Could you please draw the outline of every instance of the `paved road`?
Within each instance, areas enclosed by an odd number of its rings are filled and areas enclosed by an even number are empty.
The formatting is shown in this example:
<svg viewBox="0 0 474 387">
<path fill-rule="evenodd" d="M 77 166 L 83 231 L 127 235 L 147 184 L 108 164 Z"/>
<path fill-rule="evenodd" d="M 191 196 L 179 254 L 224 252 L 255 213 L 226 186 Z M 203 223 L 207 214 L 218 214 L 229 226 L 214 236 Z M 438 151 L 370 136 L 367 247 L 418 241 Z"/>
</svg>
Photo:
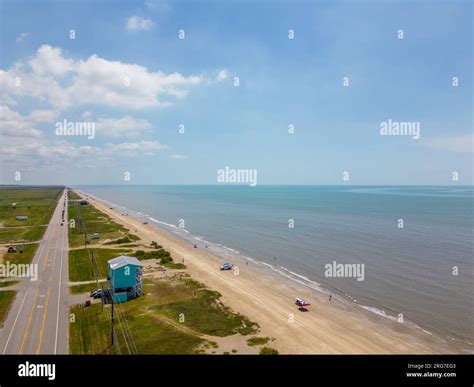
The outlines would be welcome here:
<svg viewBox="0 0 474 387">
<path fill-rule="evenodd" d="M 33 259 L 32 263 L 37 265 L 38 275 L 38 281 L 31 281 L 27 278 L 22 280 L 21 285 L 17 286 L 18 292 L 2 328 L 0 332 L 0 353 L 7 354 L 68 354 L 68 308 L 67 304 L 68 286 L 68 252 L 67 201 L 63 192 L 43 238 Z M 61 227 L 62 209 L 65 209 L 65 223 Z"/>
</svg>

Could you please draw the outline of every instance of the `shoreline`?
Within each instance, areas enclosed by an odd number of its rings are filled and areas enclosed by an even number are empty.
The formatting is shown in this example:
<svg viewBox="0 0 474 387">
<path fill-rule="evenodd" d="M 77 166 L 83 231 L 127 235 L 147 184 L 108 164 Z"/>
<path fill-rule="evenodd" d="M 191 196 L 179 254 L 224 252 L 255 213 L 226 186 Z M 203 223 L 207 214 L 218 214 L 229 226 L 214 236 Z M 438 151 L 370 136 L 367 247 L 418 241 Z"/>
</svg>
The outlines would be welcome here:
<svg viewBox="0 0 474 387">
<path fill-rule="evenodd" d="M 224 302 L 236 311 L 246 315 L 261 325 L 261 334 L 277 338 L 273 345 L 282 353 L 330 354 L 341 353 L 353 354 L 432 353 L 466 353 L 453 343 L 412 323 L 401 324 L 386 317 L 392 317 L 376 313 L 359 304 L 353 304 L 339 296 L 333 295 L 332 301 L 328 301 L 329 290 L 320 287 L 314 288 L 303 282 L 303 278 L 299 281 L 281 272 L 281 268 L 292 274 L 288 269 L 252 259 L 243 255 L 238 257 L 240 274 L 236 276 L 231 272 L 220 272 L 219 266 L 225 259 L 222 255 L 202 247 L 194 248 L 192 243 L 172 230 L 183 231 L 195 240 L 195 244 L 203 244 L 207 241 L 173 225 L 162 222 L 147 215 L 115 204 L 106 200 L 76 189 L 71 189 L 81 196 L 88 196 L 94 206 L 139 236 L 144 244 L 156 240 L 170 252 L 177 262 L 184 261 L 192 278 L 199 280 L 211 288 L 220 292 Z M 308 313 L 302 313 L 294 305 L 294 297 L 303 297 L 313 303 Z M 237 251 L 225 246 L 214 244 L 234 253 Z M 124 216 L 116 210 L 123 209 L 128 215 Z M 151 221 L 146 225 L 142 224 L 144 220 Z"/>
</svg>

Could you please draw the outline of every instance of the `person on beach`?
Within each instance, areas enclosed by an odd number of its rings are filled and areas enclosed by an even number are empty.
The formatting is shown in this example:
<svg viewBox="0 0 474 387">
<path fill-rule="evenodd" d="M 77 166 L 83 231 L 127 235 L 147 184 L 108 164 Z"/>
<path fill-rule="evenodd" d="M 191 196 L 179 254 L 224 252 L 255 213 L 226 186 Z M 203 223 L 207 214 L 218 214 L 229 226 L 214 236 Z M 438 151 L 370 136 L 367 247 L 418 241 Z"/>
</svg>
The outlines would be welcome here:
<svg viewBox="0 0 474 387">
<path fill-rule="evenodd" d="M 332 299 L 332 295 L 329 295 L 329 301 L 333 300 Z"/>
</svg>

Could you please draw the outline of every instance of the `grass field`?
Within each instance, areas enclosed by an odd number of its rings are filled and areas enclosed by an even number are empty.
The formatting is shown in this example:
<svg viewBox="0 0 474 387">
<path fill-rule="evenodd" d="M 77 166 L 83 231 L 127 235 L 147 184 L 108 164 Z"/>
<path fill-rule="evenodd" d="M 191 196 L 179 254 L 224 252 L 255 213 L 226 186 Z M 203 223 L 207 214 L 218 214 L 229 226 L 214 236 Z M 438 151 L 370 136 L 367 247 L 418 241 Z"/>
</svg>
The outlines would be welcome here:
<svg viewBox="0 0 474 387">
<path fill-rule="evenodd" d="M 70 289 L 71 294 L 78 294 L 89 293 L 94 290 L 97 290 L 97 286 L 96 282 L 92 282 L 94 283 L 83 284 L 71 286 Z M 103 285 L 106 286 L 106 282 L 102 282 Z M 101 284 L 102 283 L 100 281 L 99 284 L 99 288 Z"/>
<path fill-rule="evenodd" d="M 107 261 L 120 255 L 126 255 L 131 253 L 131 251 L 122 249 L 88 248 L 87 249 L 73 250 L 69 250 L 69 277 L 70 281 L 74 282 L 95 280 L 97 274 L 99 275 L 99 279 L 104 279 L 108 273 Z M 94 254 L 99 268 L 99 273 L 96 274 L 97 267 L 94 262 L 91 261 L 92 254 Z"/>
<path fill-rule="evenodd" d="M 12 240 L 13 242 L 24 241 L 37 241 L 41 239 L 45 231 L 63 189 L 63 187 L 22 187 L 0 186 L 0 243 L 6 243 Z M 27 220 L 21 221 L 15 220 L 18 215 L 23 215 L 28 216 Z"/>
<path fill-rule="evenodd" d="M 187 266 L 185 264 L 181 263 L 170 262 L 166 262 L 166 263 L 161 264 L 165 267 L 169 269 L 182 270 L 187 268 Z"/>
<path fill-rule="evenodd" d="M 195 281 L 188 279 L 172 286 L 159 282 L 154 284 L 152 288 L 158 299 L 163 300 L 163 294 L 170 293 L 173 297 L 172 302 L 160 302 L 155 306 L 155 310 L 173 320 L 179 321 L 180 317 L 185 319 L 181 323 L 199 333 L 214 336 L 222 337 L 239 333 L 245 335 L 257 332 L 258 326 L 242 315 L 234 313 L 225 305 L 219 301 L 221 296 L 218 292 L 209 290 L 202 285 Z M 181 287 L 180 297 L 176 297 L 176 289 Z"/>
<path fill-rule="evenodd" d="M 218 301 L 221 296 L 188 277 L 175 276 L 171 278 L 144 280 L 145 295 L 134 300 L 115 306 L 120 309 L 121 323 L 124 324 L 124 317 L 139 354 L 185 354 L 202 353 L 205 346 L 210 346 L 211 342 L 202 338 L 202 334 L 222 337 L 237 333 L 248 334 L 257 332 L 258 325 L 235 313 Z M 117 353 L 117 348 L 110 348 L 110 305 L 103 312 L 101 305 L 96 304 L 87 308 L 73 307 L 71 311 L 75 314 L 76 321 L 70 324 L 70 343 L 71 353 Z M 116 333 L 119 344 L 123 352 L 126 346 L 122 331 L 124 325 L 118 323 Z"/>
<path fill-rule="evenodd" d="M 138 239 L 135 235 L 129 234 L 129 230 L 112 220 L 108 215 L 101 212 L 91 205 L 80 205 L 78 201 L 69 200 L 68 213 L 69 220 L 73 219 L 75 223 L 75 227 L 69 229 L 69 247 L 76 247 L 84 245 L 85 241 L 84 232 L 86 232 L 89 245 L 93 245 L 105 240 L 126 240 L 125 244 Z M 99 233 L 100 239 L 96 240 L 91 238 L 94 233 Z"/>
<path fill-rule="evenodd" d="M 30 264 L 34 256 L 39 245 L 38 243 L 32 243 L 30 244 L 25 244 L 23 253 L 19 253 L 21 245 L 14 245 L 17 249 L 17 253 L 6 253 L 1 262 L 6 264 L 8 262 L 18 264 Z"/>
<path fill-rule="evenodd" d="M 0 328 L 3 326 L 3 322 L 6 317 L 9 310 L 16 294 L 16 292 L 14 291 L 4 290 L 6 291 L 0 291 Z"/>
<path fill-rule="evenodd" d="M 128 235 L 122 238 L 121 238 L 107 242 L 106 245 L 115 244 L 128 244 L 132 242 L 136 241 L 140 239 L 139 237 L 133 234 L 128 234 Z"/>
<path fill-rule="evenodd" d="M 34 226 L 30 227 L 10 227 L 0 228 L 0 243 L 6 243 L 11 241 L 14 243 L 23 242 L 37 241 L 41 240 L 46 230 L 47 226 Z"/>
<path fill-rule="evenodd" d="M 82 198 L 74 192 L 75 191 L 69 190 L 68 191 L 68 199 L 71 200 L 79 200 Z"/>
<path fill-rule="evenodd" d="M 70 310 L 75 316 L 75 322 L 70 323 L 70 353 L 75 354 L 119 354 L 118 348 L 121 347 L 121 353 L 128 353 L 123 333 L 123 321 L 115 324 L 117 343 L 114 347 L 110 346 L 111 335 L 109 314 L 111 306 L 106 306 L 106 311 L 102 311 L 101 304 L 95 304 L 90 307 L 84 308 L 75 306 Z M 200 345 L 204 340 L 193 335 L 174 329 L 167 324 L 155 319 L 150 315 L 145 314 L 134 318 L 127 317 L 127 323 L 132 333 L 133 340 L 140 354 L 189 354 L 196 353 Z"/>
<path fill-rule="evenodd" d="M 21 281 L 0 281 L 0 288 L 2 288 L 12 286 L 20 282 Z"/>
</svg>

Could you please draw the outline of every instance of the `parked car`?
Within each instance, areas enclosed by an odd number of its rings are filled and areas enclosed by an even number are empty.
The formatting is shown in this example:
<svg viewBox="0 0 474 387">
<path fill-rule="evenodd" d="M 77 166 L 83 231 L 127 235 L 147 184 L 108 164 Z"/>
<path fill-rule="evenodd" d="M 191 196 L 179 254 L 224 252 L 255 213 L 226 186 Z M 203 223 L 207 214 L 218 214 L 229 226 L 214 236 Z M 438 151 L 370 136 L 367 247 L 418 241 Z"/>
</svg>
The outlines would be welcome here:
<svg viewBox="0 0 474 387">
<path fill-rule="evenodd" d="M 11 245 L 8 249 L 8 253 L 16 253 L 17 251 L 16 247 L 12 246 Z"/>
<path fill-rule="evenodd" d="M 232 264 L 228 263 L 229 262 L 224 262 L 223 265 L 220 266 L 220 270 L 231 270 L 232 268 Z"/>
<path fill-rule="evenodd" d="M 99 239 L 100 238 L 99 233 L 94 233 L 92 237 L 92 239 Z"/>
<path fill-rule="evenodd" d="M 111 297 L 110 290 L 108 289 L 98 289 L 94 291 L 93 290 L 90 294 L 90 297 L 96 299 L 103 298 L 105 303 L 109 303 L 111 301 Z"/>
<path fill-rule="evenodd" d="M 96 299 L 100 298 L 105 294 L 103 289 L 98 289 L 96 290 L 91 292 L 90 297 Z"/>
</svg>

